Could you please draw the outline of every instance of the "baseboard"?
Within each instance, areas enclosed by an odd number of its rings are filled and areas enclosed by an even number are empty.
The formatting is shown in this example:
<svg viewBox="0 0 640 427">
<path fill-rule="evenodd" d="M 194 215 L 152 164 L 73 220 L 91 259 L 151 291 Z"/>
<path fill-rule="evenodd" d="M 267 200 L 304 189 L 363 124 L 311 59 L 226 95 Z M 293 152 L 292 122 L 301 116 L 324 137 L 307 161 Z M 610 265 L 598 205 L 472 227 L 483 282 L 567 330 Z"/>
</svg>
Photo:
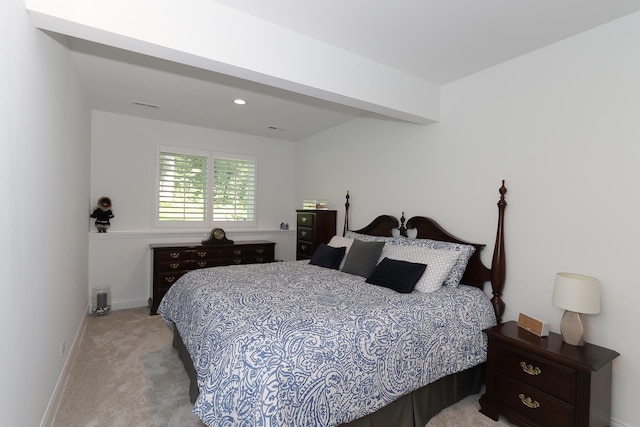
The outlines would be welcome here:
<svg viewBox="0 0 640 427">
<path fill-rule="evenodd" d="M 83 310 L 79 326 L 77 330 L 71 346 L 68 352 L 57 382 L 42 419 L 39 427 L 48 427 L 53 424 L 54 418 L 61 400 L 64 389 L 69 379 L 72 363 L 73 360 L 86 325 L 87 313 L 89 309 L 88 305 L 87 308 Z"/>
<path fill-rule="evenodd" d="M 120 310 L 134 308 L 145 307 L 149 307 L 148 297 L 143 299 L 121 300 L 111 301 L 111 310 Z M 89 305 L 87 308 L 87 313 L 92 314 L 90 311 L 91 307 Z"/>
<path fill-rule="evenodd" d="M 128 300 L 112 301 L 112 310 L 118 310 L 134 308 L 143 307 L 148 307 L 149 303 L 148 302 L 148 298 L 144 299 L 136 299 Z"/>
<path fill-rule="evenodd" d="M 610 422 L 610 427 L 631 427 L 633 426 L 614 420 L 616 419 L 611 419 Z"/>
</svg>

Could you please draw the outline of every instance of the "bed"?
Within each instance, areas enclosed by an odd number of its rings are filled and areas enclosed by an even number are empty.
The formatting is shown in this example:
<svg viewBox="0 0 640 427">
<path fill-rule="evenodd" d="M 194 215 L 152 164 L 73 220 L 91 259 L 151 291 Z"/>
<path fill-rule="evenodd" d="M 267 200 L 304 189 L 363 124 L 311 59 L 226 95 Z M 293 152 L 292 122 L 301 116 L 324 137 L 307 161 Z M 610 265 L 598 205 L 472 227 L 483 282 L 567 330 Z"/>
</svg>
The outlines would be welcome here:
<svg viewBox="0 0 640 427">
<path fill-rule="evenodd" d="M 449 233 L 428 217 L 414 216 L 407 221 L 388 215 L 377 216 L 368 226 L 355 231 L 349 230 L 349 198 L 347 194 L 344 233 L 318 249 L 311 260 L 201 269 L 186 274 L 168 291 L 157 310 L 174 333 L 174 344 L 191 379 L 190 393 L 196 415 L 208 426 L 276 426 L 423 427 L 437 412 L 471 394 L 478 393 L 483 382 L 487 340 L 482 330 L 499 322 L 505 307 L 501 298 L 505 276 L 504 231 L 505 189 L 503 180 L 498 203 L 498 223 L 491 269 L 483 265 L 480 255 L 485 245 L 466 242 Z M 483 290 L 484 283 L 491 282 L 491 299 Z"/>
</svg>

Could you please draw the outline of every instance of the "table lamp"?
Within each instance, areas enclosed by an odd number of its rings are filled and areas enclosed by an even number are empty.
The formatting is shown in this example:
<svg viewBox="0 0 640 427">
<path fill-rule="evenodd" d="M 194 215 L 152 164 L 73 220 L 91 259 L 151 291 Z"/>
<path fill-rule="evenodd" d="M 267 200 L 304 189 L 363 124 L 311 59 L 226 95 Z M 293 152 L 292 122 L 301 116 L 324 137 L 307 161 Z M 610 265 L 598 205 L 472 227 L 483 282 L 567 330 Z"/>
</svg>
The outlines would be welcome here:
<svg viewBox="0 0 640 427">
<path fill-rule="evenodd" d="M 598 279 L 588 276 L 572 273 L 563 273 L 556 274 L 552 299 L 552 303 L 556 306 L 566 310 L 562 318 L 560 327 L 564 342 L 576 346 L 584 346 L 584 330 L 580 314 L 595 314 L 600 312 L 600 300 L 599 283 Z"/>
</svg>

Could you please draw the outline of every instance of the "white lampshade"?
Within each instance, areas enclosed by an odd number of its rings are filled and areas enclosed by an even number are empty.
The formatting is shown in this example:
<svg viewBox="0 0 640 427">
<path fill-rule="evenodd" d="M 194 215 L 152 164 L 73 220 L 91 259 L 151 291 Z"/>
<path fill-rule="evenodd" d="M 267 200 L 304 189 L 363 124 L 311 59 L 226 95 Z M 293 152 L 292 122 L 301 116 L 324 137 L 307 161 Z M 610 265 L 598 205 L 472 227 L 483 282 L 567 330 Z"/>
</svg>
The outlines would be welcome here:
<svg viewBox="0 0 640 427">
<path fill-rule="evenodd" d="M 598 279 L 588 276 L 572 273 L 557 273 L 554 288 L 552 299 L 552 303 L 556 306 L 560 308 L 578 313 L 589 314 L 595 314 L 600 312 L 600 298 L 599 283 Z"/>
</svg>

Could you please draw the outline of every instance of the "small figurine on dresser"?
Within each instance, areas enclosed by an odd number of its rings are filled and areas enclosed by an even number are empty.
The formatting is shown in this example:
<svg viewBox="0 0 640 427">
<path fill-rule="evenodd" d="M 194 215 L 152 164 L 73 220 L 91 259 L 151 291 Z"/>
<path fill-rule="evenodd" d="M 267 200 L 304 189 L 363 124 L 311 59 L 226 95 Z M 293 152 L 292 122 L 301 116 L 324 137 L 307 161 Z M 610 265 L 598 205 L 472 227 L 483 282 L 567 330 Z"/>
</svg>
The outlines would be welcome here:
<svg viewBox="0 0 640 427">
<path fill-rule="evenodd" d="M 96 218 L 95 223 L 96 228 L 99 233 L 106 233 L 108 228 L 110 227 L 110 219 L 114 217 L 114 215 L 111 209 L 112 205 L 109 197 L 101 197 L 98 202 L 97 206 L 91 215 L 92 218 Z"/>
</svg>

